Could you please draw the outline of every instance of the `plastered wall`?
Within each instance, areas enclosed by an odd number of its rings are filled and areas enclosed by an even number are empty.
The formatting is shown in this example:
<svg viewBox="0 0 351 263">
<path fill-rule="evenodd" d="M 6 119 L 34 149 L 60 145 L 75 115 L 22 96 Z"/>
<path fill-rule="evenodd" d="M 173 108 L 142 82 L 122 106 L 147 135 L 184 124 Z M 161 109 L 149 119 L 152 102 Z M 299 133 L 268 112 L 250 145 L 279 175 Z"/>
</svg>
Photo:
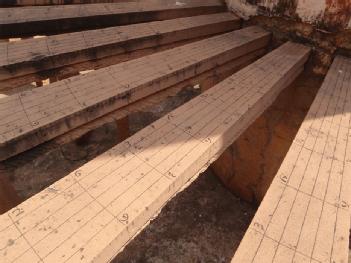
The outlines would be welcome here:
<svg viewBox="0 0 351 263">
<path fill-rule="evenodd" d="M 273 43 L 272 47 L 277 46 L 289 40 L 302 43 L 311 47 L 313 52 L 311 56 L 309 65 L 313 66 L 313 72 L 321 75 L 325 75 L 335 55 L 339 54 L 351 57 L 351 0 L 226 0 L 229 8 L 235 13 L 245 19 L 247 24 L 258 24 L 273 33 Z"/>
<path fill-rule="evenodd" d="M 229 8 L 244 18 L 249 18 L 250 16 L 261 15 L 276 16 L 287 17 L 287 18 L 316 25 L 319 28 L 329 31 L 337 31 L 345 29 L 351 29 L 351 0 L 226 0 Z"/>
</svg>

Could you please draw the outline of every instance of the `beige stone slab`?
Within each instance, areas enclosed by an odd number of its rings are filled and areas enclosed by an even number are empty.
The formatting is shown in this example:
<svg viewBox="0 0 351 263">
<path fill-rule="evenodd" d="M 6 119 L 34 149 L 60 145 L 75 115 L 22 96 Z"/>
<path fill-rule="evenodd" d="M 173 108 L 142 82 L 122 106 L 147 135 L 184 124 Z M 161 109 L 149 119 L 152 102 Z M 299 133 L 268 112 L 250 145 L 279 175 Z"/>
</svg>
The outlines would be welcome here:
<svg viewBox="0 0 351 263">
<path fill-rule="evenodd" d="M 8 8 L 0 10 L 0 36 L 10 35 L 31 34 L 49 33 L 67 30 L 74 30 L 92 27 L 92 28 L 116 25 L 130 24 L 158 20 L 162 20 L 195 15 L 206 14 L 225 11 L 225 7 L 223 2 L 219 0 L 183 0 L 182 4 L 169 0 L 162 1 L 150 1 L 118 3 L 85 4 L 77 5 L 35 6 Z"/>
<path fill-rule="evenodd" d="M 291 262 L 326 262 L 335 263 L 348 262 L 350 217 L 350 209 L 349 204 L 351 196 L 349 179 L 350 166 L 349 159 L 350 146 L 349 142 L 350 134 L 350 119 L 349 115 L 351 87 L 351 60 L 337 55 L 307 115 L 300 128 L 292 145 L 271 185 L 234 257 L 233 262 Z M 251 243 L 254 244 L 247 259 L 243 256 L 249 249 Z M 253 235 L 251 231 L 257 231 L 261 235 Z M 271 239 L 275 242 L 268 242 L 267 238 Z M 266 255 L 261 251 L 268 251 Z M 274 251 L 272 258 L 272 248 Z"/>
<path fill-rule="evenodd" d="M 335 231 L 333 241 L 334 239 L 331 255 L 331 259 L 332 257 L 335 262 L 342 262 L 344 259 L 349 257 L 349 250 L 348 252 L 349 244 L 349 235 L 345 229 L 350 229 L 350 217 L 348 212 L 344 210 L 340 209 L 338 211 Z"/>
<path fill-rule="evenodd" d="M 314 240 L 315 240 L 319 224 L 319 219 L 322 211 L 323 203 L 322 201 L 314 198 L 312 198 L 309 204 L 305 218 L 300 233 L 299 240 L 296 251 L 300 252 L 300 253 L 309 257 L 311 257 L 314 246 Z M 296 253 L 295 256 L 296 258 Z"/>
<path fill-rule="evenodd" d="M 270 261 L 276 263 L 285 262 L 283 261 L 291 262 L 294 256 L 294 250 L 282 245 L 279 245 L 274 259 L 273 261 Z M 298 262 L 300 262 L 299 260 Z"/>
<path fill-rule="evenodd" d="M 293 206 L 288 220 L 285 226 L 285 228 L 281 237 L 281 244 L 293 249 L 296 248 L 299 238 L 300 234 L 297 230 L 296 232 L 295 229 L 301 229 L 309 203 L 309 199 L 308 195 L 301 193 L 297 193 L 296 197 L 295 198 L 295 202 Z"/>
<path fill-rule="evenodd" d="M 179 41 L 200 37 L 217 33 L 222 33 L 231 30 L 238 29 L 240 25 L 240 19 L 234 15 L 229 13 L 213 14 L 182 18 L 123 26 L 56 35 L 43 38 L 31 39 L 0 44 L 0 80 L 8 79 L 51 69 L 65 66 L 113 55 L 117 55 L 137 50 L 168 44 Z"/>
<path fill-rule="evenodd" d="M 18 251 L 16 255 L 9 254 L 8 260 L 32 256 L 34 261 L 38 258 L 43 262 L 108 262 L 140 230 L 151 217 L 191 179 L 209 166 L 255 119 L 257 115 L 262 113 L 276 97 L 280 90 L 288 86 L 294 76 L 301 71 L 301 67 L 308 57 L 310 49 L 298 44 L 287 43 L 246 68 L 243 72 L 238 72 L 213 88 L 165 116 L 105 153 L 96 158 L 27 201 L 0 217 L 6 226 L 0 233 L 0 241 L 10 233 L 18 241 L 9 246 L 5 243 L 4 252 Z M 277 242 L 252 229 L 250 235 L 261 237 L 263 245 L 259 253 L 268 254 L 273 258 Z M 192 125 L 192 134 L 182 128 L 184 123 Z M 263 74 L 254 75 L 260 67 L 268 69 Z M 244 254 L 254 258 L 253 249 L 248 249 Z M 25 236 L 28 243 L 22 244 L 18 236 Z M 261 240 L 256 240 L 255 246 L 260 248 Z M 234 83 L 241 79 L 239 90 Z M 189 110 L 194 113 L 190 117 L 185 113 Z M 214 113 L 208 114 L 210 108 Z M 249 82 L 246 76 L 251 76 Z M 291 48 L 294 54 L 290 53 Z"/>
<path fill-rule="evenodd" d="M 251 262 L 255 259 L 256 252 L 260 246 L 263 238 L 263 234 L 256 231 L 252 228 L 248 228 L 245 234 L 245 238 L 241 241 L 240 246 L 240 250 L 237 250 L 234 257 L 232 261 L 233 262 L 237 261 L 238 262 Z"/>
<path fill-rule="evenodd" d="M 273 261 L 275 254 L 275 252 L 278 248 L 278 243 L 270 238 L 264 237 L 257 252 L 257 254 L 255 258 L 252 262 L 257 263 L 268 263 Z"/>
<path fill-rule="evenodd" d="M 68 3 L 64 0 L 18 0 L 12 1 L 10 2 L 6 0 L 2 0 L 1 2 L 0 0 L 0 6 L 21 6 L 50 5 L 57 5 L 78 4 L 87 4 L 92 3 L 90 4 L 97 3 L 110 3 L 129 2 L 136 2 L 141 0 L 73 0 Z M 158 1 L 156 0 L 155 0 L 153 1 Z"/>
<path fill-rule="evenodd" d="M 282 196 L 275 210 L 273 215 L 271 215 L 271 219 L 266 231 L 265 232 L 267 236 L 277 241 L 281 239 L 283 233 L 284 233 L 286 225 L 289 219 L 290 212 L 294 204 L 294 201 L 296 197 L 296 190 L 291 188 L 286 188 L 282 195 Z"/>
<path fill-rule="evenodd" d="M 328 204 L 324 204 L 321 216 L 319 220 L 319 224 L 312 255 L 313 258 L 321 262 L 333 262 L 331 255 L 332 249 L 334 245 L 334 229 L 337 224 L 336 218 L 337 212 L 337 208 Z"/>
<path fill-rule="evenodd" d="M 306 256 L 305 255 L 296 253 L 293 259 L 294 260 L 296 261 L 294 262 L 308 263 L 315 263 L 319 262 L 319 261 L 312 259 L 311 261 L 311 258 Z M 295 261 L 291 261 L 293 262 Z"/>
<path fill-rule="evenodd" d="M 5 159 L 46 141 L 79 126 L 133 102 L 190 78 L 263 47 L 267 45 L 270 37 L 269 33 L 257 27 L 249 27 L 244 29 L 231 32 L 165 51 L 91 72 L 87 74 L 74 77 L 16 95 L 10 96 L 1 100 L 0 111 L 0 159 Z M 14 121 L 6 121 L 7 116 L 12 116 L 12 109 L 6 106 L 14 103 L 14 97 L 18 99 L 16 103 L 20 105 L 16 109 L 19 115 Z M 23 123 L 28 126 L 21 125 Z"/>
</svg>

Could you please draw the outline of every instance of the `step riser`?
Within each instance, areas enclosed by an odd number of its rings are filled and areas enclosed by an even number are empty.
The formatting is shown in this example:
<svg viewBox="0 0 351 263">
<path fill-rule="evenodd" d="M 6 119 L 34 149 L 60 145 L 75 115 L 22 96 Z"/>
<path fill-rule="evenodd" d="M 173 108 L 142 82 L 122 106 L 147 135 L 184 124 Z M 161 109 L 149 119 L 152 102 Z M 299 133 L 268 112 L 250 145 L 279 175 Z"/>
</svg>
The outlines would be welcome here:
<svg viewBox="0 0 351 263">
<path fill-rule="evenodd" d="M 349 141 L 350 133 L 350 104 L 351 60 L 343 57 L 336 57 L 328 73 L 294 139 L 259 208 L 240 245 L 232 261 L 234 263 L 259 262 L 328 262 L 348 262 L 349 252 L 350 208 L 351 196 L 349 189 L 351 184 L 349 175 L 351 166 L 349 156 L 351 146 Z"/>
<path fill-rule="evenodd" d="M 75 95 L 66 94 L 66 85 L 51 91 L 60 98 L 63 91 L 66 97 L 65 101 L 71 101 L 66 107 L 54 101 L 51 103 L 46 100 L 42 104 L 49 103 L 53 106 L 57 104 L 58 109 L 67 110 L 70 104 L 70 114 L 57 118 L 52 119 L 42 109 L 32 114 L 33 101 L 44 101 L 40 92 L 50 89 L 50 85 L 34 90 L 34 95 L 26 94 L 19 94 L 19 102 L 13 96 L 3 99 L 3 111 L 13 106 L 13 102 L 22 104 L 23 99 L 29 101 L 27 110 L 20 110 L 19 115 L 10 118 L 21 116 L 23 122 L 28 122 L 28 115 L 35 124 L 35 128 L 31 125 L 30 131 L 19 130 L 20 134 L 5 141 L 1 146 L 0 160 L 4 160 L 72 129 L 140 99 L 202 73 L 244 55 L 267 46 L 270 39 L 270 34 L 255 27 L 237 31 L 170 50 L 128 62 L 130 70 L 125 72 L 125 64 L 121 64 L 94 72 L 85 76 L 78 76 L 61 82 L 57 82 L 52 85 L 63 85 L 68 82 L 71 86 L 77 80 Z M 143 78 L 138 81 L 138 85 L 131 88 L 133 77 L 129 76 L 125 85 L 129 87 L 124 91 L 100 94 L 98 89 L 93 101 L 89 97 L 91 92 L 81 88 L 82 82 L 91 90 L 90 84 L 93 80 L 98 81 L 98 76 L 106 75 L 111 70 L 118 70 L 120 80 L 125 79 L 126 74 L 137 74 L 135 70 L 137 65 L 143 70 L 139 74 L 144 71 L 144 67 L 140 67 L 140 62 L 148 68 L 149 74 L 157 76 L 147 80 Z M 202 45 L 208 45 L 209 53 L 189 62 L 189 55 L 200 57 L 195 51 Z M 173 57 L 173 64 L 163 65 L 158 63 L 170 63 L 162 60 L 163 55 Z M 115 83 L 109 83 L 111 76 L 104 85 L 115 85 L 115 89 L 123 90 L 121 84 Z M 178 62 L 180 58 L 184 59 L 182 68 L 176 69 L 171 67 L 179 67 Z M 110 98 L 100 101 L 95 99 L 96 95 L 105 98 L 110 94 Z M 217 44 L 222 43 L 226 48 L 217 51 Z M 231 44 L 237 37 L 239 43 L 235 45 Z M 41 120 L 44 115 L 44 124 L 40 124 L 37 120 Z M 8 114 L 4 113 L 3 122 L 8 122 L 5 118 Z M 162 75 L 159 70 L 170 73 Z M 35 107 L 43 108 L 39 103 Z M 149 63 L 155 64 L 150 69 Z M 82 108 L 81 103 L 88 104 Z M 81 102 L 77 104 L 77 96 Z M 6 101 L 12 105 L 7 107 Z M 242 36 L 246 40 L 240 40 Z M 88 77 L 94 78 L 88 81 Z M 190 49 L 188 53 L 184 50 Z M 6 132 L 1 133 L 6 136 Z"/>
<path fill-rule="evenodd" d="M 95 60 L 91 60 L 54 69 L 39 72 L 1 81 L 0 88 L 0 92 L 7 96 L 18 93 L 22 91 L 21 87 L 25 86 L 34 82 L 38 82 L 38 83 L 49 80 L 50 84 L 65 79 L 82 74 L 81 72 L 101 69 L 107 67 L 143 57 L 184 45 L 197 41 L 203 40 L 206 37 L 194 38 L 196 39 L 185 40 L 164 45 L 152 47 L 118 55 L 105 57 Z"/>
<path fill-rule="evenodd" d="M 27 56 L 20 62 L 5 65 L 0 68 L 0 80 L 5 80 L 29 74 L 52 69 L 96 59 L 100 59 L 105 57 L 118 55 L 148 48 L 161 46 L 175 42 L 190 39 L 231 31 L 240 27 L 240 23 L 238 19 L 220 22 L 197 27 L 191 27 L 177 31 L 167 32 L 159 34 L 152 34 L 142 37 L 133 36 L 129 39 L 125 41 L 121 41 L 104 45 L 102 44 L 93 48 L 82 49 L 74 51 L 70 51 L 69 46 L 72 45 L 68 42 L 67 53 L 63 53 L 50 56 L 46 54 L 46 50 L 42 51 L 39 50 L 35 52 L 40 59 L 30 60 L 32 56 L 31 49 L 26 48 L 26 43 L 33 46 L 33 40 L 28 41 L 24 40 L 20 43 L 15 43 L 7 44 L 6 50 L 11 49 L 11 45 L 17 45 L 16 49 L 19 49 L 18 45 L 23 45 L 23 50 L 28 50 Z M 158 22 L 158 27 L 154 25 L 155 30 L 162 27 L 162 22 Z M 40 39 L 34 42 L 40 43 L 50 41 Z M 11 54 L 9 54 L 7 59 L 11 60 Z M 131 30 L 139 30 L 133 26 Z M 211 19 L 210 15 L 207 19 Z M 196 17 L 193 18 L 196 22 Z M 67 36 L 68 39 L 72 36 Z M 142 24 L 140 25 L 144 28 Z"/>
<path fill-rule="evenodd" d="M 20 6 L 51 5 L 61 5 L 68 4 L 66 5 L 75 4 L 84 4 L 105 3 L 114 3 L 129 2 L 133 2 L 138 0 L 0 0 L 0 7 Z"/>
<path fill-rule="evenodd" d="M 303 68 L 299 68 L 292 71 L 286 79 L 281 80 L 281 83 L 277 84 L 272 93 L 268 93 L 257 103 L 250 108 L 240 121 L 236 122 L 235 125 L 230 127 L 221 137 L 217 144 L 215 144 L 205 152 L 190 166 L 186 168 L 184 174 L 178 175 L 176 179 L 169 188 L 165 189 L 165 191 L 160 193 L 158 191 L 159 196 L 149 203 L 145 200 L 144 205 L 148 207 L 148 209 L 130 222 L 131 226 L 120 233 L 120 236 L 113 241 L 93 262 L 108 262 L 115 257 L 118 253 L 142 228 L 157 211 L 175 195 L 179 192 L 188 181 L 199 175 L 203 172 L 223 153 L 227 146 L 233 143 L 262 113 L 266 109 L 270 106 L 279 94 L 279 92 L 285 88 L 302 72 Z"/>
<path fill-rule="evenodd" d="M 88 262 L 106 262 L 113 258 L 126 244 L 150 219 L 153 215 L 179 191 L 184 188 L 189 180 L 194 178 L 211 164 L 240 134 L 259 115 L 269 106 L 283 88 L 289 85 L 294 77 L 302 70 L 301 64 L 311 50 L 303 46 L 290 43 L 257 61 L 150 125 L 115 147 L 99 156 L 37 195 L 33 197 L 0 218 L 2 228 L 0 234 L 6 234 L 20 244 L 24 238 L 33 247 L 26 250 L 15 247 L 6 247 L 10 260 L 14 255 L 36 260 L 40 258 L 47 262 L 59 262 L 68 259 L 72 262 L 76 262 L 83 258 Z M 49 224 L 52 228 L 49 234 L 39 230 Z M 288 54 L 293 48 L 295 55 Z M 68 200 L 59 202 L 67 195 Z M 12 222 L 18 222 L 17 229 Z"/>
<path fill-rule="evenodd" d="M 265 49 L 254 52 L 229 62 L 212 70 L 206 72 L 144 99 L 113 112 L 66 133 L 29 151 L 20 154 L 3 162 L 8 177 L 12 178 L 12 183 L 18 194 L 26 199 L 32 196 L 53 183 L 80 166 L 79 163 L 83 164 L 86 158 L 82 160 L 78 157 L 73 158 L 67 158 L 62 152 L 68 152 L 68 149 L 76 149 L 80 153 L 86 153 L 84 156 L 95 157 L 94 153 L 107 151 L 110 148 L 105 148 L 107 140 L 117 144 L 117 135 L 125 131 L 125 127 L 120 127 L 118 121 L 123 120 L 128 116 L 132 134 L 136 132 L 135 126 L 144 127 L 150 124 L 150 119 L 157 119 L 162 116 L 169 110 L 173 110 L 182 101 L 184 101 L 184 95 L 188 99 L 192 98 L 192 93 L 187 89 L 197 84 L 201 86 L 201 91 L 205 91 L 232 74 L 253 62 L 266 53 Z M 117 129 L 105 134 L 99 141 L 105 142 L 98 145 L 96 139 L 102 128 L 117 124 Z M 164 105 L 168 105 L 165 112 L 160 112 Z M 37 163 L 44 163 L 51 164 L 43 167 Z M 145 113 L 148 115 L 147 119 L 142 119 Z M 94 149 L 94 152 L 90 151 L 86 152 L 86 149 Z M 198 91 L 194 90 L 194 96 Z M 70 162 L 71 159 L 75 160 Z"/>
<path fill-rule="evenodd" d="M 36 10 L 40 10 L 44 7 L 6 8 L 0 12 L 0 18 L 5 17 L 0 20 L 0 37 L 11 37 L 31 35 L 52 34 L 58 34 L 66 32 L 78 31 L 85 29 L 93 29 L 111 26 L 123 25 L 161 20 L 173 19 L 183 17 L 210 14 L 226 11 L 226 7 L 220 4 L 208 5 L 203 5 L 183 6 L 174 6 L 170 8 L 165 5 L 162 10 L 159 5 L 151 6 L 146 6 L 141 12 L 140 9 L 144 6 L 141 2 L 136 8 L 125 8 L 125 10 L 104 11 L 96 15 L 89 15 L 89 10 L 81 14 L 78 9 L 82 5 L 72 6 L 77 7 L 77 13 L 69 17 L 61 18 L 56 14 L 33 18 L 32 13 L 38 12 Z M 12 18 L 20 15 L 19 8 L 24 10 L 17 21 Z M 19 20 L 23 17 L 30 17 L 26 20 Z M 124 6 L 129 3 L 115 5 Z M 46 7 L 53 9 L 58 7 Z M 11 20 L 6 18 L 11 16 Z M 64 5 L 62 8 L 67 8 Z M 62 9 L 61 12 L 66 12 Z"/>
</svg>

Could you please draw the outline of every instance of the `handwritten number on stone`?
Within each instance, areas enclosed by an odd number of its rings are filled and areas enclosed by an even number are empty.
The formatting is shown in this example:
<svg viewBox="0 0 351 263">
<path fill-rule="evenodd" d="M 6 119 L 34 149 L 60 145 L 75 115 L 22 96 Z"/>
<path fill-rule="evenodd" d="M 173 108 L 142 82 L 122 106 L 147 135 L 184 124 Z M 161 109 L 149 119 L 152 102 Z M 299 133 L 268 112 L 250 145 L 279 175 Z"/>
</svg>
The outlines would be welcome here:
<svg viewBox="0 0 351 263">
<path fill-rule="evenodd" d="M 129 220 L 128 222 L 129 218 L 129 216 L 126 212 L 125 214 L 123 214 L 121 218 L 120 217 L 119 221 L 124 224 L 128 224 Z"/>
<path fill-rule="evenodd" d="M 285 175 L 281 175 L 280 178 L 283 183 L 287 183 L 288 179 L 289 178 Z"/>
<path fill-rule="evenodd" d="M 174 117 L 173 114 L 168 114 L 167 116 L 168 120 L 170 120 Z"/>
<path fill-rule="evenodd" d="M 349 204 L 347 202 L 343 201 L 342 200 L 341 205 L 343 208 L 348 208 L 349 206 Z"/>
<path fill-rule="evenodd" d="M 75 171 L 75 175 L 76 177 L 80 177 L 82 174 L 80 170 L 76 170 L 78 171 Z"/>
<path fill-rule="evenodd" d="M 17 217 L 24 213 L 24 210 L 21 208 L 17 208 L 13 210 L 12 213 L 15 217 Z"/>
<path fill-rule="evenodd" d="M 255 222 L 254 225 L 255 227 L 264 232 L 264 228 L 263 225 L 257 222 Z"/>
<path fill-rule="evenodd" d="M 211 138 L 207 138 L 206 137 L 205 142 L 211 143 L 212 142 Z"/>
<path fill-rule="evenodd" d="M 168 175 L 173 178 L 177 177 L 171 172 L 168 172 Z"/>
</svg>

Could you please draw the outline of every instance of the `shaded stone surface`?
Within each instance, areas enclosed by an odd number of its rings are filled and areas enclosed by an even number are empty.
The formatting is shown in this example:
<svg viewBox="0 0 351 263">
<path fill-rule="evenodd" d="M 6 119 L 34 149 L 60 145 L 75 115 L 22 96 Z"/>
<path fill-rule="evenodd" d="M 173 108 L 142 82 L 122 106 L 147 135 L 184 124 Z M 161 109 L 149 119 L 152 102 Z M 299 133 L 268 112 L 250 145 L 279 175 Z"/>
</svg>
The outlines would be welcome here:
<svg viewBox="0 0 351 263">
<path fill-rule="evenodd" d="M 117 255 L 113 262 L 116 263 L 161 263 L 165 262 L 169 263 L 214 262 L 218 263 L 223 262 L 230 262 L 255 212 L 255 207 L 243 201 L 231 194 L 208 169 L 206 172 L 201 175 L 186 189 L 175 197 L 163 208 L 158 216 L 133 240 L 128 244 L 122 252 Z"/>
<path fill-rule="evenodd" d="M 78 138 L 67 142 L 59 143 L 55 140 L 50 141 L 40 145 L 7 160 L 2 162 L 2 169 L 4 173 L 0 175 L 0 177 L 7 176 L 13 185 L 19 196 L 24 200 L 34 195 L 79 167 L 120 142 L 119 138 L 122 131 L 120 131 L 117 123 L 113 119 L 87 132 Z M 129 133 L 133 134 L 189 100 L 199 94 L 200 91 L 192 88 L 194 87 L 186 87 L 174 95 L 166 97 L 162 102 L 146 108 L 141 111 L 131 113 L 129 117 Z"/>
<path fill-rule="evenodd" d="M 276 174 L 302 122 L 309 109 L 312 102 L 321 84 L 323 79 L 313 74 L 307 70 L 289 87 L 282 92 L 272 106 L 270 107 L 238 138 L 211 167 L 227 187 L 247 201 L 259 204 L 263 198 L 272 180 Z"/>
</svg>

